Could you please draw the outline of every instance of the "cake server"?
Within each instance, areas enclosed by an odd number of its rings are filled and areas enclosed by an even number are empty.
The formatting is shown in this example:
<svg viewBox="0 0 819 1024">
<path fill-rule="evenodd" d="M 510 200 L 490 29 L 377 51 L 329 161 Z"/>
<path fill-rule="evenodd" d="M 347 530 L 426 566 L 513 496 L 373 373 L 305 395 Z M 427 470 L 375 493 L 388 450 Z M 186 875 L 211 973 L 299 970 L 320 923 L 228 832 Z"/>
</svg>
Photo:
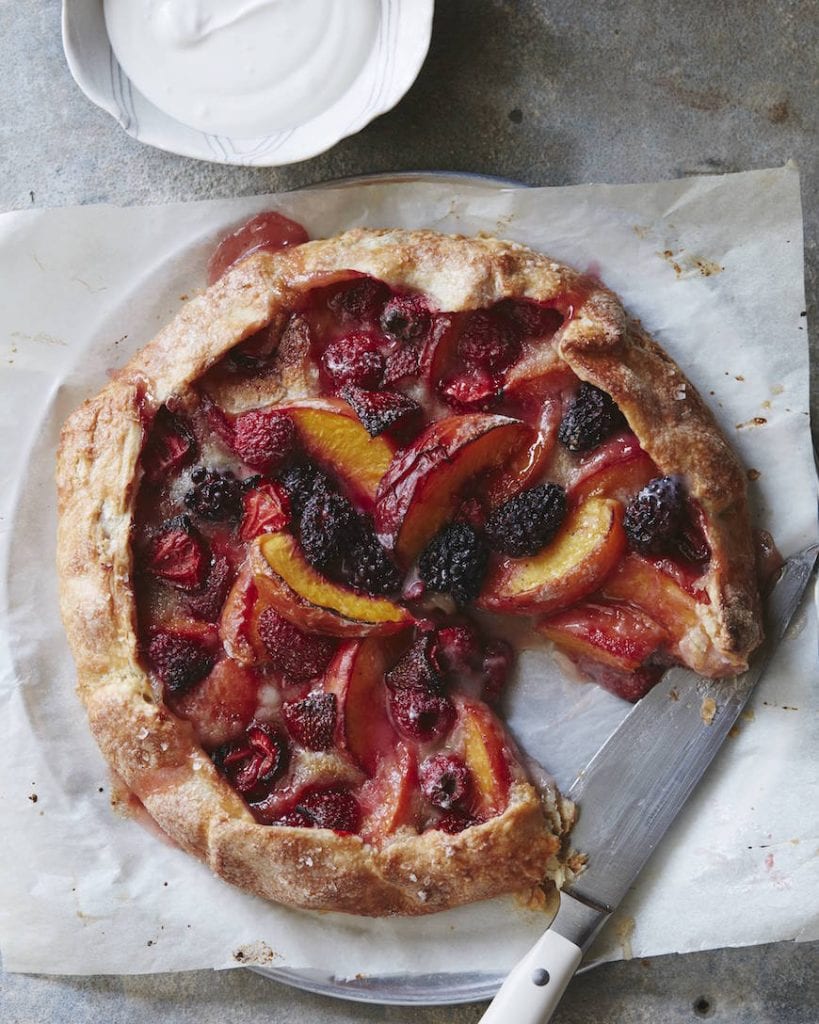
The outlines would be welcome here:
<svg viewBox="0 0 819 1024">
<path fill-rule="evenodd" d="M 813 545 L 787 560 L 768 599 L 766 611 L 766 639 L 748 671 L 736 678 L 711 681 L 683 668 L 672 668 L 636 706 L 581 772 L 566 795 L 579 804 L 579 818 L 571 837 L 572 848 L 587 854 L 589 866 L 560 893 L 559 910 L 550 927 L 511 972 L 481 1020 L 485 1024 L 542 1024 L 549 1020 L 590 943 L 628 891 L 721 746 L 784 635 L 802 597 L 816 563 L 819 545 Z"/>
</svg>

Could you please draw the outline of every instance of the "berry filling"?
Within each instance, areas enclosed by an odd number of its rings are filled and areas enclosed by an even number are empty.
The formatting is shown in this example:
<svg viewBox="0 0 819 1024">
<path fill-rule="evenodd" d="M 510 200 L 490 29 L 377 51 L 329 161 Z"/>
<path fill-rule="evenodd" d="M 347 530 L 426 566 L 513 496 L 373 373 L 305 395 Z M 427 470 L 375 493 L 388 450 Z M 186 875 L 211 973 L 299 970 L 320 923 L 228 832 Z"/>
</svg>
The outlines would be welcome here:
<svg viewBox="0 0 819 1024">
<path fill-rule="evenodd" d="M 289 314 L 234 347 L 196 388 L 161 407 L 146 431 L 133 544 L 140 639 L 145 662 L 171 711 L 190 722 L 217 769 L 264 825 L 333 829 L 377 844 L 396 834 L 436 830 L 455 835 L 504 812 L 513 782 L 527 777 L 511 742 L 489 706 L 501 700 L 513 669 L 514 650 L 471 617 L 471 608 L 523 616 L 585 675 L 628 701 L 639 699 L 675 660 L 708 600 L 702 581 L 711 557 L 706 519 L 681 478 L 665 476 L 640 445 L 611 396 L 574 376 L 553 344 L 583 298 L 567 294 L 551 304 L 509 297 L 486 309 L 446 313 L 422 296 L 349 270 L 312 288 Z M 214 278 L 249 252 L 301 244 L 307 234 L 283 217 L 261 215 L 222 244 L 210 263 Z M 271 404 L 278 380 L 307 397 Z"/>
</svg>

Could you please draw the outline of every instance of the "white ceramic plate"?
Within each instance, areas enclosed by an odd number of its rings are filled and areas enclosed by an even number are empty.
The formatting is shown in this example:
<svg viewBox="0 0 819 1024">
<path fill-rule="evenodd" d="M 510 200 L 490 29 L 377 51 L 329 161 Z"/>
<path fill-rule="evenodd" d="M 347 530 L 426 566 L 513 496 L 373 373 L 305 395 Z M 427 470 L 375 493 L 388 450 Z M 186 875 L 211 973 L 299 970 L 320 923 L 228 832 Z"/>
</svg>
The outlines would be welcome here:
<svg viewBox="0 0 819 1024">
<path fill-rule="evenodd" d="M 380 24 L 376 43 L 354 84 L 324 113 L 294 128 L 251 140 L 204 133 L 180 123 L 159 110 L 135 89 L 119 65 L 111 49 L 105 25 L 102 0 L 63 0 L 62 15 L 63 44 L 70 71 L 78 85 L 90 100 L 113 116 L 128 134 L 142 142 L 167 151 L 212 162 L 252 166 L 278 166 L 301 161 L 322 153 L 393 107 L 401 99 L 415 79 L 427 54 L 431 35 L 434 0 L 381 0 Z"/>
</svg>

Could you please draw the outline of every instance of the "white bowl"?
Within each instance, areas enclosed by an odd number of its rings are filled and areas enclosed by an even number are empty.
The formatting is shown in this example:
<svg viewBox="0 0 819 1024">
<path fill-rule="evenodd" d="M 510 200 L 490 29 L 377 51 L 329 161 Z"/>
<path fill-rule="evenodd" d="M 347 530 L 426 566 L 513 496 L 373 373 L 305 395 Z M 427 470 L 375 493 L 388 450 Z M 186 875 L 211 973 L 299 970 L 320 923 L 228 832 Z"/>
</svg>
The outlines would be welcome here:
<svg viewBox="0 0 819 1024">
<path fill-rule="evenodd" d="M 141 142 L 178 154 L 212 162 L 253 166 L 278 166 L 301 161 L 322 153 L 393 107 L 412 85 L 427 54 L 431 34 L 434 0 L 381 0 L 381 18 L 376 44 L 352 86 L 328 110 L 294 128 L 254 139 L 239 139 L 201 132 L 177 121 L 161 111 L 135 89 L 119 65 L 111 49 L 105 25 L 102 0 L 63 0 L 62 15 L 63 44 L 69 68 L 78 85 L 91 101 L 112 115 L 127 133 Z"/>
</svg>

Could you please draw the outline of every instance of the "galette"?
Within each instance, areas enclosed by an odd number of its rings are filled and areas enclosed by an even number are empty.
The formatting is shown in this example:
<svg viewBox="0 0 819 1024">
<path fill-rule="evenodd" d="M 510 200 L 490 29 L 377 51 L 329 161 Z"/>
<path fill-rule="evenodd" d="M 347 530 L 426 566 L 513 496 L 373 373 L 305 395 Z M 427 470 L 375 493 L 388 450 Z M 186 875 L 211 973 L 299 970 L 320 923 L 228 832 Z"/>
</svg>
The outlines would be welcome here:
<svg viewBox="0 0 819 1024">
<path fill-rule="evenodd" d="M 269 899 L 300 907 L 373 915 L 429 913 L 483 898 L 559 884 L 566 868 L 560 847 L 574 810 L 553 788 L 533 785 L 525 757 L 503 724 L 504 697 L 520 646 L 547 639 L 583 685 L 600 684 L 626 700 L 637 701 L 672 663 L 714 678 L 742 671 L 762 635 L 744 471 L 693 385 L 601 282 L 516 243 L 418 230 L 358 230 L 311 242 L 297 224 L 267 213 L 223 241 L 210 263 L 212 283 L 66 423 L 59 452 L 59 567 L 62 613 L 92 731 L 108 763 L 169 837 L 228 881 Z"/>
</svg>

